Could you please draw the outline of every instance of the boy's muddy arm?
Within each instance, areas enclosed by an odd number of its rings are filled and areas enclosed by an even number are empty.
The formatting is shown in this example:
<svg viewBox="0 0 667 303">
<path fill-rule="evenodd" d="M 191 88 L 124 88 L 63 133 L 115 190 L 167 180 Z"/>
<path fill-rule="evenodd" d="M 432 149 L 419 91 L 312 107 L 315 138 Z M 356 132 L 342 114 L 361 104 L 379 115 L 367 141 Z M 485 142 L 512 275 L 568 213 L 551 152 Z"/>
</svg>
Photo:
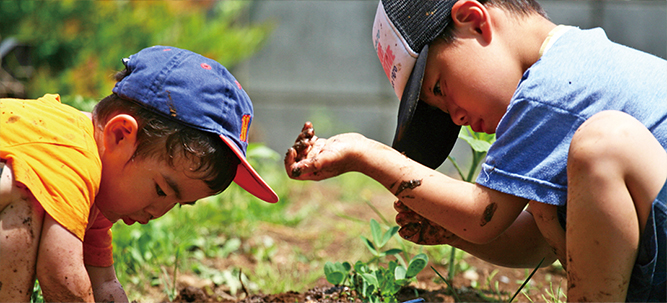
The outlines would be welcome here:
<svg viewBox="0 0 667 303">
<path fill-rule="evenodd" d="M 451 232 L 463 240 L 474 243 L 488 243 L 506 230 L 522 211 L 527 201 L 477 185 L 456 180 L 420 164 L 408 158 L 390 147 L 357 134 L 344 134 L 325 139 L 314 137 L 314 131 L 309 131 L 313 124 L 306 124 L 302 133 L 296 140 L 306 141 L 305 147 L 298 152 L 296 148 L 290 148 L 285 159 L 285 167 L 291 178 L 303 180 L 319 180 L 329 178 L 350 171 L 358 171 L 372 178 L 382 184 L 408 207 L 415 212 Z"/>
<path fill-rule="evenodd" d="M 531 214 L 526 211 L 522 212 L 512 225 L 503 233 L 489 243 L 477 244 L 463 240 L 447 230 L 425 218 L 415 213 L 404 205 L 401 201 L 396 201 L 393 206 L 397 212 L 396 223 L 400 226 L 399 235 L 403 238 L 420 245 L 434 245 L 447 244 L 463 250 L 479 258 L 491 263 L 507 267 L 531 268 L 536 266 L 545 257 L 542 266 L 547 266 L 555 260 L 556 256 L 551 248 L 545 240 L 536 225 Z"/>
<path fill-rule="evenodd" d="M 83 262 L 83 244 L 79 239 L 58 223 L 50 216 L 46 214 L 44 220 L 37 262 L 37 267 L 36 274 L 41 286 L 45 301 L 54 302 L 94 302 L 94 298 L 90 280 Z"/>
<path fill-rule="evenodd" d="M 113 266 L 105 267 L 86 266 L 92 285 L 94 296 L 96 302 L 128 302 L 127 296 L 122 286 L 118 280 Z"/>
</svg>

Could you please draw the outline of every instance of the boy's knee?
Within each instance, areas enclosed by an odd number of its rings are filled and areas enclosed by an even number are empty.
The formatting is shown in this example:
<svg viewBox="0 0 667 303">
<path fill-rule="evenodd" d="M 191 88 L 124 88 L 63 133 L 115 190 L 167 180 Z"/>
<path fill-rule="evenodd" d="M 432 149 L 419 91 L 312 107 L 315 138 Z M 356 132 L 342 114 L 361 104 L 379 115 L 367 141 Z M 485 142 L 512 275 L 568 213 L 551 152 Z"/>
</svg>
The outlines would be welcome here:
<svg viewBox="0 0 667 303">
<path fill-rule="evenodd" d="M 573 136 L 569 151 L 568 160 L 568 166 L 578 165 L 586 167 L 599 163 L 607 165 L 612 164 L 632 156 L 635 151 L 630 144 L 640 134 L 650 134 L 646 128 L 640 122 L 630 115 L 617 111 L 603 111 L 593 116 L 583 123 L 577 130 Z"/>
</svg>

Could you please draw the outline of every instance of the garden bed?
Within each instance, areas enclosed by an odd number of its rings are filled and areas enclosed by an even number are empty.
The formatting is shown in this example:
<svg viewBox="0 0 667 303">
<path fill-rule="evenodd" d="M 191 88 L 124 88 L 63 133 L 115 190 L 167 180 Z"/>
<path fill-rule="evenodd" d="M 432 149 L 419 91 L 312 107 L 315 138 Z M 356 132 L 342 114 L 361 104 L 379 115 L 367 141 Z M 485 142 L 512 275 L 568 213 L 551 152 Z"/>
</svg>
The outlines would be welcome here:
<svg viewBox="0 0 667 303">
<path fill-rule="evenodd" d="M 305 182 L 289 181 L 284 207 L 279 214 L 280 220 L 268 219 L 253 221 L 249 213 L 263 213 L 281 206 L 260 203 L 255 206 L 236 203 L 234 207 L 242 207 L 241 211 L 225 208 L 229 201 L 222 200 L 221 204 L 209 205 L 204 201 L 193 207 L 183 207 L 170 217 L 151 222 L 151 226 L 129 226 L 152 238 L 145 242 L 129 243 L 127 248 L 120 248 L 118 256 L 141 255 L 150 250 L 153 259 L 139 258 L 134 266 L 117 264 L 117 272 L 127 273 L 132 267 L 141 270 L 136 274 L 124 274 L 122 280 L 130 299 L 138 303 L 149 302 L 355 302 L 353 293 L 341 291 L 326 280 L 323 269 L 326 262 L 344 262 L 369 261 L 372 256 L 360 237 L 371 238 L 370 219 L 382 222 L 383 231 L 394 223 L 393 196 L 375 183 L 360 180 L 359 175 L 328 182 Z M 396 295 L 400 302 L 420 297 L 430 302 L 480 302 L 506 302 L 517 290 L 533 269 L 514 269 L 498 267 L 457 250 L 454 277 L 451 282 L 456 294 L 436 275 L 435 270 L 447 278 L 451 246 L 418 246 L 394 236 L 383 249 L 400 248 L 405 252 L 405 259 L 422 252 L 428 255 L 429 262 L 412 283 Z M 567 283 L 563 269 L 552 265 L 538 270 L 528 284 L 513 302 L 563 302 Z M 215 217 L 211 220 L 194 217 L 189 212 L 211 213 L 218 208 L 218 215 L 238 212 L 243 215 L 239 219 Z M 159 249 L 174 249 L 170 246 L 188 247 L 183 251 L 159 253 Z M 185 241 L 183 237 L 196 237 L 201 239 L 188 239 L 193 245 L 173 245 Z M 197 226 L 197 231 L 188 231 L 187 236 L 179 234 L 180 230 Z M 149 247 L 138 253 L 133 252 L 134 247 L 144 245 Z M 134 232 L 122 228 L 119 239 Z M 229 249 L 228 243 L 238 241 L 237 245 Z M 160 266 L 148 264 L 162 259 Z M 160 233 L 172 238 L 158 239 Z M 244 200 L 232 195 L 233 201 Z M 228 231 L 215 231 L 224 226 Z M 251 210 L 255 207 L 262 207 L 261 211 Z M 173 231 L 164 230 L 168 225 Z M 160 246 L 148 246 L 157 242 Z"/>
</svg>

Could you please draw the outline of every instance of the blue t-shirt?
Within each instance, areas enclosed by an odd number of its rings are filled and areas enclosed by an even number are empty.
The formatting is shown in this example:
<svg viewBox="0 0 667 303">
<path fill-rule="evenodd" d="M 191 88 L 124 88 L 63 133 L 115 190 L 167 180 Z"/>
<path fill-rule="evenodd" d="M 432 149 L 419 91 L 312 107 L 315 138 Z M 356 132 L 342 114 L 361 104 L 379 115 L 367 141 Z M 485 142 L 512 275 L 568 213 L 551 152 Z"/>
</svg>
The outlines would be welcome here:
<svg viewBox="0 0 667 303">
<path fill-rule="evenodd" d="M 604 110 L 616 110 L 628 113 L 643 123 L 667 150 L 667 60 L 609 41 L 602 29 L 583 30 L 572 28 L 559 37 L 540 59 L 524 73 L 507 110 L 498 126 L 496 134 L 497 139 L 491 147 L 476 183 L 486 187 L 527 199 L 554 205 L 565 205 L 567 193 L 567 179 L 566 170 L 568 151 L 573 134 L 582 123 L 593 115 Z"/>
</svg>

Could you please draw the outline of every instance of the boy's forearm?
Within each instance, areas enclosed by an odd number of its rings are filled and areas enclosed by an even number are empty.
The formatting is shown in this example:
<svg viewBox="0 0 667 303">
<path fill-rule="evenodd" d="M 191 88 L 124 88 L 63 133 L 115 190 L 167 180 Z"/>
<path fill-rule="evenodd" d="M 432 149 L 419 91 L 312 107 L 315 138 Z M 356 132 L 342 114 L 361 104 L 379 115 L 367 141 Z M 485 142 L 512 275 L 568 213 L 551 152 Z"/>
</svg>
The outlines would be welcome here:
<svg viewBox="0 0 667 303">
<path fill-rule="evenodd" d="M 125 292 L 122 286 L 116 276 L 114 266 L 104 267 L 86 266 L 92 285 L 94 296 L 96 302 L 127 302 L 129 301 Z"/>
<path fill-rule="evenodd" d="M 526 200 L 497 192 L 481 186 L 454 179 L 411 160 L 397 151 L 377 142 L 370 140 L 368 151 L 360 155 L 358 161 L 359 171 L 381 183 L 400 200 L 413 211 L 452 232 L 461 238 L 472 243 L 485 243 L 494 239 L 508 228 L 522 211 L 527 202 Z"/>
<path fill-rule="evenodd" d="M 36 267 L 36 274 L 43 292 L 44 300 L 52 302 L 94 302 L 90 280 L 83 262 L 83 255 L 82 242 L 75 236 L 53 219 L 50 215 L 46 214 L 44 219 Z"/>
<path fill-rule="evenodd" d="M 514 223 L 503 233 L 491 242 L 484 244 L 476 244 L 465 241 L 459 241 L 451 244 L 452 245 L 488 262 L 501 266 L 519 268 L 534 268 L 544 257 L 543 267 L 552 264 L 557 258 L 549 245 L 544 239 L 536 225 L 531 214 L 525 211 L 523 211 Z"/>
</svg>

